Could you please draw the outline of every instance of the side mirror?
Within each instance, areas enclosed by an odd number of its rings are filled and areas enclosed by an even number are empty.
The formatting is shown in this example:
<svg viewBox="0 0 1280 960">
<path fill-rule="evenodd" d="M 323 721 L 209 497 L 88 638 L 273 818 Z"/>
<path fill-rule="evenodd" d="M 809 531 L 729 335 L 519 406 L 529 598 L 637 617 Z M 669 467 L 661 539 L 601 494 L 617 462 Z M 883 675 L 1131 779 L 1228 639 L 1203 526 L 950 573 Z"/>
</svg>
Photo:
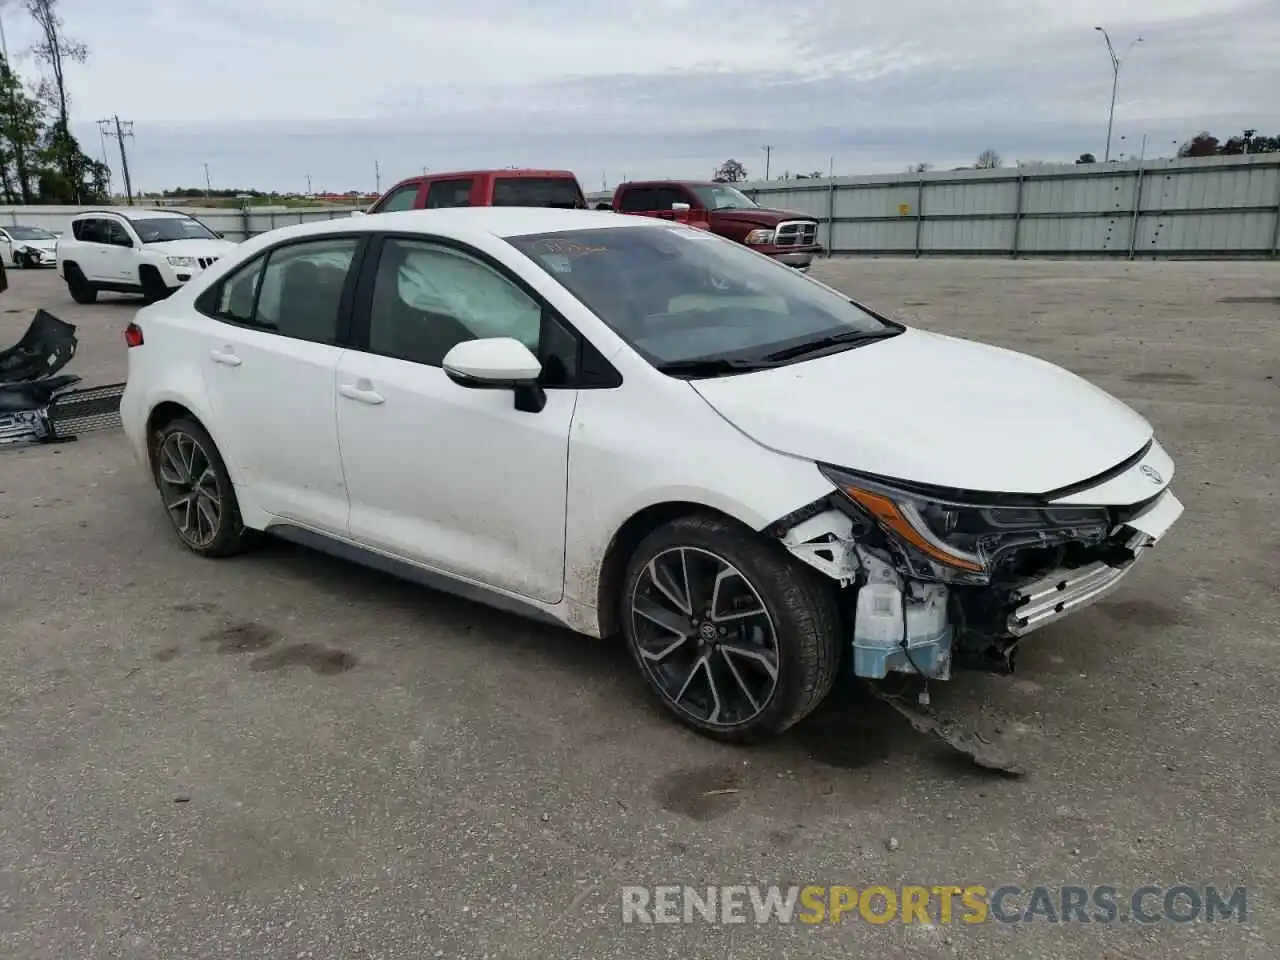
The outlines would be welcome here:
<svg viewBox="0 0 1280 960">
<path fill-rule="evenodd" d="M 215 236 L 219 239 L 225 239 L 225 234 L 220 231 L 215 231 Z"/>
<path fill-rule="evenodd" d="M 506 337 L 493 337 L 464 341 L 451 348 L 443 358 L 442 366 L 447 376 L 459 386 L 475 389 L 508 389 L 516 391 L 516 408 L 526 412 L 538 412 L 546 405 L 545 393 L 537 381 L 541 373 L 541 364 L 531 351 L 517 339 Z"/>
<path fill-rule="evenodd" d="M 686 202 L 673 202 L 671 208 L 674 212 L 687 212 L 691 210 L 691 205 Z"/>
</svg>

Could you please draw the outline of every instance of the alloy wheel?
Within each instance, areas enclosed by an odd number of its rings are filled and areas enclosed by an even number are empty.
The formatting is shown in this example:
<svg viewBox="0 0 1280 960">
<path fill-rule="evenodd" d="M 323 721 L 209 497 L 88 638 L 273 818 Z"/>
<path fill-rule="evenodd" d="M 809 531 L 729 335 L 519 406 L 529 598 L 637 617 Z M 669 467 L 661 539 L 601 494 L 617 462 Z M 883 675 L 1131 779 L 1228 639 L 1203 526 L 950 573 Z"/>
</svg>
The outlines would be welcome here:
<svg viewBox="0 0 1280 960">
<path fill-rule="evenodd" d="M 174 431 L 165 437 L 158 455 L 160 487 L 165 506 L 180 536 L 194 547 L 206 547 L 214 540 L 220 529 L 223 505 L 214 468 L 207 453 L 196 439 L 181 431 Z"/>
<path fill-rule="evenodd" d="M 779 646 L 775 625 L 758 591 L 738 568 L 715 552 L 695 547 L 671 547 L 653 557 L 638 576 L 630 598 L 632 633 L 638 657 L 655 686 L 672 706 L 700 724 L 728 729 L 748 722 L 765 710 L 778 686 Z"/>
</svg>

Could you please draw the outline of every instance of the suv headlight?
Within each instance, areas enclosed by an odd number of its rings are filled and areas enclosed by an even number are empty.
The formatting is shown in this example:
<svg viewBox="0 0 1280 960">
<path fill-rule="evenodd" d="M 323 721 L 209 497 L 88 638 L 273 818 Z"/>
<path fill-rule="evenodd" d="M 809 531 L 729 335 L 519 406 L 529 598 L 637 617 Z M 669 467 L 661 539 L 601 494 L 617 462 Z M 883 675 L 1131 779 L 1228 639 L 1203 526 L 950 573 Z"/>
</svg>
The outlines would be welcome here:
<svg viewBox="0 0 1280 960">
<path fill-rule="evenodd" d="M 773 243 L 775 232 L 773 229 L 753 229 L 747 233 L 744 242 L 749 245 L 761 245 Z"/>
<path fill-rule="evenodd" d="M 1008 551 L 1022 548 L 1053 547 L 1072 542 L 1096 543 L 1104 540 L 1111 526 L 1109 510 L 1103 507 L 964 502 L 965 494 L 934 493 L 922 487 L 869 478 L 841 468 L 820 464 L 819 469 L 844 495 L 901 547 L 916 577 L 962 583 L 988 584 L 995 562 Z"/>
<path fill-rule="evenodd" d="M 195 257 L 173 256 L 168 256 L 167 261 L 171 266 L 192 268 L 198 265 Z"/>
</svg>

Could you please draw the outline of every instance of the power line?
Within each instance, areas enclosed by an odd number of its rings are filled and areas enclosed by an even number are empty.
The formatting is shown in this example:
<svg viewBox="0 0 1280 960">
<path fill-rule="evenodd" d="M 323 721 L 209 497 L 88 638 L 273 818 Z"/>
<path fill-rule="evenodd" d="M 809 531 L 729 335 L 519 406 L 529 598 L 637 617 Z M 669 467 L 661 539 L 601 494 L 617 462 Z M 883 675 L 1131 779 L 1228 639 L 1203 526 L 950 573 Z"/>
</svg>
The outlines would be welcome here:
<svg viewBox="0 0 1280 960">
<path fill-rule="evenodd" d="M 133 121 L 121 121 L 117 114 L 112 117 L 98 121 L 100 133 L 103 137 L 110 137 L 118 140 L 121 159 L 122 173 L 128 205 L 132 206 L 134 202 L 125 143 L 125 138 L 133 138 Z"/>
</svg>

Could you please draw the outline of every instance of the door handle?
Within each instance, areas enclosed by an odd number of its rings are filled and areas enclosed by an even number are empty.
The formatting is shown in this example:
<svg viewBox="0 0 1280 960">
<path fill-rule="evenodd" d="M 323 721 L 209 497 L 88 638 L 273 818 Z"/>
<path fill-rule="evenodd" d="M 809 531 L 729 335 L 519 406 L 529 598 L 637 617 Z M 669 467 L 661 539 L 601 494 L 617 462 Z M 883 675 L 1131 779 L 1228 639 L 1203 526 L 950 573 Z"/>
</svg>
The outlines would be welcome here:
<svg viewBox="0 0 1280 960">
<path fill-rule="evenodd" d="M 213 361 L 220 364 L 232 367 L 237 367 L 242 364 L 242 360 L 236 356 L 231 350 L 223 351 L 215 350 L 210 351 L 210 356 Z"/>
<path fill-rule="evenodd" d="M 378 405 L 385 402 L 383 397 L 373 389 L 367 380 L 363 380 L 354 385 L 350 384 L 340 385 L 338 389 L 340 394 L 345 397 L 369 405 Z"/>
</svg>

